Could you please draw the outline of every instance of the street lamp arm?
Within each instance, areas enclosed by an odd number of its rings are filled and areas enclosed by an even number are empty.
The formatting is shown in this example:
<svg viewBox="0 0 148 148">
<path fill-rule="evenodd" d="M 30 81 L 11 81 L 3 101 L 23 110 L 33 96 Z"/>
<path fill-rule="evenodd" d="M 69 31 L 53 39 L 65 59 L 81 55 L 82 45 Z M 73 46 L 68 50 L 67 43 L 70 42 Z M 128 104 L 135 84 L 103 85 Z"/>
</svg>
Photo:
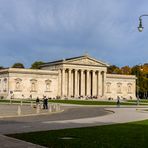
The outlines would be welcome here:
<svg viewBox="0 0 148 148">
<path fill-rule="evenodd" d="M 148 14 L 144 14 L 140 16 L 139 19 L 140 20 L 141 20 L 143 16 L 148 16 Z"/>
<path fill-rule="evenodd" d="M 139 32 L 142 32 L 144 27 L 142 25 L 142 17 L 144 16 L 148 16 L 148 14 L 144 14 L 140 16 L 139 19 L 139 24 L 138 28 Z"/>
</svg>

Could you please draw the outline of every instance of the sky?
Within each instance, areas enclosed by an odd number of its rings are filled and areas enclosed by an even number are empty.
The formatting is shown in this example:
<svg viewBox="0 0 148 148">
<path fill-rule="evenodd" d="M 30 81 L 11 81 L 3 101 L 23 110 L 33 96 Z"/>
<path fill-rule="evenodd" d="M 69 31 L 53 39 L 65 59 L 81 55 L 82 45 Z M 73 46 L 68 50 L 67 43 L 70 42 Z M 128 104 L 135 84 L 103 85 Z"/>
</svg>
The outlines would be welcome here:
<svg viewBox="0 0 148 148">
<path fill-rule="evenodd" d="M 143 14 L 148 14 L 148 0 L 133 0 L 135 1 L 127 0 L 0 0 L 0 66 L 10 67 L 17 62 L 23 63 L 28 69 L 32 63 L 36 61 L 42 61 L 46 62 L 83 55 L 87 53 L 92 57 L 98 60 L 104 61 L 112 65 L 116 65 L 121 67 L 127 65 L 131 66 L 146 63 L 148 63 L 148 17 L 143 17 L 143 24 L 144 28 L 143 32 L 138 32 L 137 28 L 139 23 L 139 16 Z"/>
</svg>

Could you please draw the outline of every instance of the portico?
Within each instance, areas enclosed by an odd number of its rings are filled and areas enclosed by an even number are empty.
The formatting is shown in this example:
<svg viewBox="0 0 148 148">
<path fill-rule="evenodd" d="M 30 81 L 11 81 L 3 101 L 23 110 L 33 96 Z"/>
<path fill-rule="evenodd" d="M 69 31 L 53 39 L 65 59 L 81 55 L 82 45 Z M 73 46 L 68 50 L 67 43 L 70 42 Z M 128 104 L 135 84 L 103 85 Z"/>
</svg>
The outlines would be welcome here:
<svg viewBox="0 0 148 148">
<path fill-rule="evenodd" d="M 94 59 L 88 56 L 89 55 L 86 55 L 82 56 L 68 59 L 64 59 L 60 61 L 58 61 L 47 63 L 41 67 L 43 68 L 42 69 L 48 70 L 48 69 L 52 70 L 56 70 L 58 69 L 59 74 L 58 85 L 59 83 L 58 95 L 62 97 L 69 97 L 67 98 L 76 97 L 74 98 L 81 97 L 92 97 L 99 98 L 105 96 L 105 88 L 106 76 L 107 68 L 108 64 L 105 63 Z"/>
<path fill-rule="evenodd" d="M 72 69 L 64 68 L 59 70 L 59 77 L 62 77 L 58 79 L 62 82 L 58 84 L 62 84 L 61 85 L 59 92 L 59 96 L 66 97 L 83 97 L 92 96 L 97 97 L 105 95 L 104 93 L 105 87 L 105 85 L 103 85 L 105 81 L 106 71 L 93 70 L 79 69 Z"/>
</svg>

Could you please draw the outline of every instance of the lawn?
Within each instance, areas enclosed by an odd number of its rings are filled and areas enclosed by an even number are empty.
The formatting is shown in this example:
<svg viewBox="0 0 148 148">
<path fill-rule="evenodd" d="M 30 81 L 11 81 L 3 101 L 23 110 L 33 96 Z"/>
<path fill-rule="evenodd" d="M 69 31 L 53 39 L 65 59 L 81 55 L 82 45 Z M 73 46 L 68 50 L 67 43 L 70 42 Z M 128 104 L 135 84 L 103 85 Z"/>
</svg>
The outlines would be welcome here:
<svg viewBox="0 0 148 148">
<path fill-rule="evenodd" d="M 123 124 L 108 125 L 95 127 L 79 128 L 72 129 L 56 130 L 51 131 L 37 132 L 20 134 L 8 135 L 12 137 L 13 137 L 27 141 L 41 145 L 52 148 L 147 148 L 148 146 L 148 120 L 143 121 L 135 122 L 134 122 Z M 72 138 L 74 139 L 69 139 Z"/>
<path fill-rule="evenodd" d="M 49 102 L 56 103 L 72 104 L 85 105 L 116 105 L 117 103 L 113 101 L 97 101 L 91 100 L 93 101 L 88 100 L 90 101 L 86 100 L 49 100 Z M 124 105 L 136 105 L 137 103 L 137 101 L 133 101 L 135 102 L 122 102 L 119 104 Z M 144 103 L 140 103 L 140 105 L 147 105 L 145 103 L 143 104 Z"/>
<path fill-rule="evenodd" d="M 48 100 L 49 103 L 59 103 L 70 104 L 85 105 L 116 105 L 116 101 L 104 101 L 88 100 Z M 22 100 L 22 102 L 25 103 L 35 103 L 35 100 L 31 99 L 33 100 L 27 99 L 18 99 L 16 100 L 17 99 L 12 99 L 11 102 L 11 104 L 16 103 L 14 104 L 19 103 L 21 103 L 21 101 Z M 137 101 L 135 100 L 127 100 L 129 101 L 121 102 L 120 105 L 137 105 Z M 148 101 L 146 100 L 140 100 L 139 106 L 140 105 L 148 105 Z M 0 103 L 3 103 L 10 104 L 10 100 L 2 99 L 0 99 Z"/>
<path fill-rule="evenodd" d="M 21 103 L 21 101 L 24 103 L 30 103 L 32 102 L 30 101 L 35 102 L 35 100 L 23 99 L 14 99 L 10 100 L 6 99 L 0 99 L 0 103 L 6 103 L 6 104 L 11 102 L 12 104 L 15 103 Z"/>
<path fill-rule="evenodd" d="M 144 103 L 148 103 L 148 99 L 140 99 L 139 102 Z M 127 100 L 127 102 L 137 102 L 137 100 Z"/>
</svg>

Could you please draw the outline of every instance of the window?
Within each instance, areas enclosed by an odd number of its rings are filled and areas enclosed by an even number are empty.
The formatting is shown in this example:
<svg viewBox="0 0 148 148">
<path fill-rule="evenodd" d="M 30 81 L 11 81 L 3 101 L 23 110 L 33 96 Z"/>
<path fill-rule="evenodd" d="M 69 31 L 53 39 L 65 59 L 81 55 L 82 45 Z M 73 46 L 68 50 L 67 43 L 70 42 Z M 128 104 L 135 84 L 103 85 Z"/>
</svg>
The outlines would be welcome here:
<svg viewBox="0 0 148 148">
<path fill-rule="evenodd" d="M 16 89 L 19 90 L 20 90 L 20 82 L 16 82 Z"/>
<path fill-rule="evenodd" d="M 47 80 L 45 81 L 46 87 L 46 91 L 51 91 L 51 82 L 53 81 L 49 80 Z"/>
<path fill-rule="evenodd" d="M 127 85 L 127 93 L 131 94 L 132 92 L 132 85 L 133 84 L 129 83 Z"/>
<path fill-rule="evenodd" d="M 117 93 L 122 93 L 122 83 L 117 83 Z"/>
<path fill-rule="evenodd" d="M 22 79 L 18 78 L 16 79 L 15 80 L 15 91 L 21 91 L 21 85 Z"/>
<path fill-rule="evenodd" d="M 107 82 L 107 93 L 111 93 L 111 83 L 109 82 Z"/>
<path fill-rule="evenodd" d="M 31 84 L 31 92 L 36 92 L 37 90 L 37 80 L 33 79 L 30 80 Z"/>
<path fill-rule="evenodd" d="M 3 81 L 4 83 L 3 91 L 6 92 L 7 92 L 7 79 L 6 77 Z"/>
</svg>

